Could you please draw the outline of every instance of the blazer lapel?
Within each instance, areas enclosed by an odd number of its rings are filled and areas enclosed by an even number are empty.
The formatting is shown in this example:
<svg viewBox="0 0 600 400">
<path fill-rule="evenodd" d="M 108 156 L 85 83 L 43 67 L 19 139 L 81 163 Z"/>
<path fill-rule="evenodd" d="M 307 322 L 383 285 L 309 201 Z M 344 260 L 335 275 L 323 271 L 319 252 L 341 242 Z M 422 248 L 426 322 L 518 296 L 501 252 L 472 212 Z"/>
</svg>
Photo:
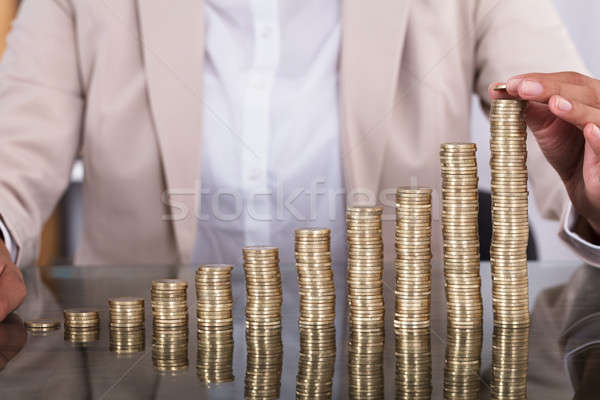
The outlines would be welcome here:
<svg viewBox="0 0 600 400">
<path fill-rule="evenodd" d="M 386 126 L 391 117 L 398 89 L 397 85 L 410 7 L 412 0 L 343 0 L 343 40 L 341 56 L 341 142 L 346 184 L 348 189 L 366 189 L 378 192 L 385 147 L 389 130 Z"/>
<path fill-rule="evenodd" d="M 172 220 L 175 237 L 181 259 L 180 262 L 189 263 L 193 252 L 196 230 L 197 189 L 200 173 L 200 144 L 201 140 L 203 103 L 202 98 L 204 47 L 204 21 L 202 0 L 137 0 L 145 69 L 147 80 L 149 100 L 159 144 L 167 192 L 163 196 L 163 201 L 174 205 L 167 208 L 167 212 L 175 217 L 162 217 Z"/>
</svg>

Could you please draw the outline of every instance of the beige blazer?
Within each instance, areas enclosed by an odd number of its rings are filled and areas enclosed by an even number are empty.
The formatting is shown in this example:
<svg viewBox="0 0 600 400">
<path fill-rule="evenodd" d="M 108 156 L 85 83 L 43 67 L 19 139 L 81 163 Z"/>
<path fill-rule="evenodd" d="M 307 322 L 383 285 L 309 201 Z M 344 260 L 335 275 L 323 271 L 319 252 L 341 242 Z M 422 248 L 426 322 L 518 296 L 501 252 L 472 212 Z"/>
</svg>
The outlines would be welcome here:
<svg viewBox="0 0 600 400">
<path fill-rule="evenodd" d="M 81 153 L 86 171 L 84 186 L 84 230 L 76 260 L 78 264 L 151 263 L 190 263 L 197 224 L 195 217 L 196 202 L 202 141 L 203 34 L 203 1 L 197 0 L 26 0 L 14 25 L 0 72 L 0 214 L 19 247 L 18 263 L 22 265 L 34 263 L 41 227 L 67 186 L 74 159 Z M 388 194 L 384 202 L 391 205 L 388 189 L 413 183 L 440 188 L 438 149 L 441 142 L 469 140 L 470 103 L 473 91 L 486 103 L 488 84 L 521 72 L 585 69 L 549 0 L 343 0 L 343 39 L 340 64 L 341 88 L 341 148 L 347 189 Z M 543 214 L 557 217 L 565 196 L 560 181 L 533 144 L 528 148 L 532 186 Z M 393 220 L 386 223 L 386 250 L 393 252 Z M 435 229 L 433 249 L 440 255 L 439 229 Z M 176 213 L 175 221 L 163 216 Z"/>
</svg>

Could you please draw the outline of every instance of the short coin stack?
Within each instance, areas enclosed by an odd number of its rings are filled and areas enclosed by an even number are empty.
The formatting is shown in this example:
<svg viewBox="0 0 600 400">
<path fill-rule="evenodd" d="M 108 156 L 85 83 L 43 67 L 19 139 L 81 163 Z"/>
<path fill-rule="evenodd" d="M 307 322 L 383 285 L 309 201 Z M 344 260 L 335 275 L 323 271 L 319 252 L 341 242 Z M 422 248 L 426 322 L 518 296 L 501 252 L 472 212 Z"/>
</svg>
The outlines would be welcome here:
<svg viewBox="0 0 600 400">
<path fill-rule="evenodd" d="M 336 355 L 336 331 L 333 325 L 326 328 L 300 328 L 300 347 L 298 371 L 296 385 L 296 399 L 317 400 L 332 399 L 332 387 Z"/>
<path fill-rule="evenodd" d="M 493 283 L 492 289 L 494 316 L 494 326 L 529 327 L 527 251 L 529 228 L 528 220 L 527 159 L 526 139 L 527 135 L 524 113 L 527 103 L 519 100 L 507 100 L 501 99 L 493 101 L 490 115 L 491 129 L 491 137 L 490 141 L 491 153 L 492 220 L 493 232 L 490 252 Z"/>
<path fill-rule="evenodd" d="M 188 363 L 188 319 L 187 296 L 187 281 L 172 279 L 153 280 L 151 295 L 153 322 L 153 339 L 152 350 L 153 364 L 159 371 L 174 372 L 187 369 Z"/>
<path fill-rule="evenodd" d="M 295 230 L 295 251 L 300 297 L 300 309 L 299 326 L 302 328 L 329 327 L 333 326 L 335 319 L 335 289 L 331 264 L 330 241 L 330 230 L 326 228 L 308 228 Z"/>
<path fill-rule="evenodd" d="M 48 319 L 37 319 L 35 320 L 31 320 L 25 321 L 25 326 L 28 331 L 35 336 L 44 336 L 59 329 L 61 325 L 59 321 Z"/>
<path fill-rule="evenodd" d="M 482 309 L 479 242 L 478 223 L 478 180 L 476 154 L 476 145 L 472 143 L 447 143 L 441 145 L 440 157 L 441 161 L 443 202 L 442 221 L 442 228 L 444 244 L 444 265 L 445 283 L 448 317 L 448 324 L 449 328 L 466 327 L 482 327 Z"/>
<path fill-rule="evenodd" d="M 502 400 L 527 399 L 528 344 L 529 332 L 529 327 L 503 327 L 495 326 L 493 335 L 492 368 L 492 380 L 491 385 L 492 399 Z"/>
<path fill-rule="evenodd" d="M 383 352 L 385 333 L 384 322 L 383 277 L 383 248 L 381 215 L 384 210 L 380 207 L 353 207 L 346 210 L 346 235 L 348 247 L 348 262 L 347 277 L 350 333 L 349 354 L 350 398 L 383 398 Z"/>
<path fill-rule="evenodd" d="M 283 299 L 279 266 L 278 248 L 266 246 L 249 246 L 243 248 L 244 267 L 246 282 L 246 324 L 247 366 L 245 380 L 245 399 L 278 399 L 280 393 L 283 350 L 281 335 L 281 308 Z"/>
<path fill-rule="evenodd" d="M 95 310 L 78 308 L 64 310 L 64 322 L 65 328 L 64 335 L 65 339 L 73 343 L 87 343 L 97 341 L 99 338 L 99 325 L 100 321 L 99 312 Z"/>
<path fill-rule="evenodd" d="M 395 306 L 394 327 L 396 343 L 396 399 L 429 399 L 431 395 L 431 361 L 430 328 L 431 278 L 431 188 L 400 187 L 396 194 L 396 259 L 395 263 L 396 271 Z"/>
<path fill-rule="evenodd" d="M 234 345 L 233 338 L 233 302 L 231 277 L 233 266 L 224 264 L 215 264 L 211 265 L 202 265 L 198 267 L 195 278 L 197 302 L 198 345 L 197 354 L 197 374 L 201 381 L 208 383 L 217 383 L 228 382 L 234 379 L 232 366 Z"/>
<path fill-rule="evenodd" d="M 480 368 L 480 357 L 482 345 L 482 327 L 470 328 L 456 328 L 448 327 L 446 342 L 445 369 L 444 374 L 444 398 L 450 400 L 479 400 L 480 378 L 479 374 Z"/>
<path fill-rule="evenodd" d="M 336 354 L 335 329 L 335 289 L 331 264 L 330 241 L 330 230 L 326 228 L 307 228 L 295 230 L 295 244 L 296 266 L 298 277 L 300 300 L 300 315 L 299 319 L 300 341 L 299 365 L 297 378 L 296 395 L 298 399 L 320 399 L 331 398 L 332 381 Z"/>
<path fill-rule="evenodd" d="M 133 353 L 143 351 L 145 346 L 145 331 L 144 324 L 145 318 L 144 299 L 132 297 L 109 298 L 109 311 L 110 321 L 109 325 L 110 331 L 110 350 L 117 353 Z"/>
</svg>

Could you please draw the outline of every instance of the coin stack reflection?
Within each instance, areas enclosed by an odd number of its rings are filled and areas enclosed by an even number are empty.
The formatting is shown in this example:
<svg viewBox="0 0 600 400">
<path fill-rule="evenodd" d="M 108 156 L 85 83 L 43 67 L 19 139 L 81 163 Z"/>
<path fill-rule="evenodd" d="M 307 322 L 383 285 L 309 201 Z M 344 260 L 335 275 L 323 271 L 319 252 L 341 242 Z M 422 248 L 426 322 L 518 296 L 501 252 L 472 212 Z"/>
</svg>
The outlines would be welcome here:
<svg viewBox="0 0 600 400">
<path fill-rule="evenodd" d="M 491 152 L 492 221 L 493 229 L 490 253 L 492 273 L 492 294 L 495 332 L 493 340 L 493 397 L 498 398 L 506 398 L 517 399 L 526 397 L 527 347 L 526 343 L 529 324 L 529 311 L 527 250 L 529 230 L 528 220 L 527 159 L 526 140 L 527 136 L 524 112 L 527 105 L 526 101 L 501 99 L 493 101 L 490 114 L 491 132 L 490 144 Z M 522 352 L 519 354 L 510 353 L 513 347 Z M 508 380 L 510 387 L 502 385 Z"/>
<path fill-rule="evenodd" d="M 144 324 L 145 318 L 144 303 L 144 299 L 131 297 L 123 297 L 109 299 L 109 311 L 110 321 L 109 325 L 110 333 L 110 351 L 117 353 L 133 353 L 143 351 L 145 346 L 145 331 Z"/>
<path fill-rule="evenodd" d="M 492 380 L 491 385 L 492 399 L 502 400 L 527 399 L 528 344 L 529 332 L 529 327 L 505 327 L 495 326 L 493 334 L 492 369 Z"/>
<path fill-rule="evenodd" d="M 479 400 L 480 379 L 479 377 L 480 367 L 480 358 L 482 343 L 482 327 L 448 327 L 446 342 L 445 367 L 444 374 L 444 398 L 451 400 Z"/>
<path fill-rule="evenodd" d="M 202 265 L 198 267 L 195 278 L 197 302 L 197 318 L 198 338 L 197 361 L 197 374 L 200 380 L 205 383 L 219 383 L 233 381 L 233 351 L 234 347 L 233 334 L 233 302 L 231 276 L 233 266 L 222 264 L 215 264 L 211 265 Z"/>
<path fill-rule="evenodd" d="M 278 399 L 280 391 L 283 348 L 281 337 L 281 320 L 282 292 L 278 252 L 277 247 L 259 246 L 248 246 L 243 249 L 244 267 L 246 282 L 246 324 L 247 366 L 245 380 L 245 399 Z"/>
<path fill-rule="evenodd" d="M 162 279 L 153 281 L 152 286 L 151 297 L 153 320 L 153 337 L 152 350 L 153 364 L 159 371 L 174 372 L 187 369 L 188 363 L 188 355 L 187 351 L 188 341 L 187 281 L 172 279 Z"/>
<path fill-rule="evenodd" d="M 385 331 L 384 326 L 383 271 L 383 249 L 381 217 L 383 209 L 379 207 L 353 207 L 346 210 L 346 233 L 348 248 L 348 262 L 347 277 L 350 333 L 349 350 L 350 398 L 383 398 L 383 352 Z"/>
<path fill-rule="evenodd" d="M 332 398 L 332 386 L 334 373 L 336 354 L 336 332 L 335 328 L 333 325 L 319 328 L 313 327 L 300 328 L 300 348 L 296 386 L 296 399 L 317 400 L 322 399 L 324 400 Z"/>
<path fill-rule="evenodd" d="M 396 274 L 394 330 L 396 343 L 396 399 L 429 399 L 431 395 L 431 357 L 430 334 L 431 270 L 431 189 L 404 187 L 396 191 L 396 235 L 395 242 L 397 258 L 395 262 Z"/>
<path fill-rule="evenodd" d="M 306 228 L 295 230 L 295 244 L 296 266 L 298 277 L 300 301 L 300 315 L 299 319 L 300 339 L 300 349 L 296 391 L 296 397 L 300 399 L 309 398 L 330 398 L 336 350 L 335 335 L 335 289 L 331 264 L 330 241 L 330 230 L 325 228 Z"/>
<path fill-rule="evenodd" d="M 78 344 L 90 343 L 99 340 L 99 324 L 100 320 L 98 311 L 89 309 L 76 308 L 74 309 L 67 309 L 63 311 L 65 328 L 64 333 L 64 337 L 67 341 Z"/>
</svg>

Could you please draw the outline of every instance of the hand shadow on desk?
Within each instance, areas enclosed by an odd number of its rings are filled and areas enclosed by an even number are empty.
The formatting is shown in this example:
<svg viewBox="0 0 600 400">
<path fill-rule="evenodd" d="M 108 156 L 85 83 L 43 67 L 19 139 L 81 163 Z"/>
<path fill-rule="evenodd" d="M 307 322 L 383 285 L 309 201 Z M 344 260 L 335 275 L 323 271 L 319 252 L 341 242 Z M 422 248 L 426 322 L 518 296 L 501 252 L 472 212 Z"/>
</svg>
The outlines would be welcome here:
<svg viewBox="0 0 600 400">
<path fill-rule="evenodd" d="M 27 341 L 27 333 L 22 320 L 18 315 L 11 313 L 0 325 L 0 371 L 2 371 L 12 358 L 13 359 L 23 348 Z"/>
</svg>

